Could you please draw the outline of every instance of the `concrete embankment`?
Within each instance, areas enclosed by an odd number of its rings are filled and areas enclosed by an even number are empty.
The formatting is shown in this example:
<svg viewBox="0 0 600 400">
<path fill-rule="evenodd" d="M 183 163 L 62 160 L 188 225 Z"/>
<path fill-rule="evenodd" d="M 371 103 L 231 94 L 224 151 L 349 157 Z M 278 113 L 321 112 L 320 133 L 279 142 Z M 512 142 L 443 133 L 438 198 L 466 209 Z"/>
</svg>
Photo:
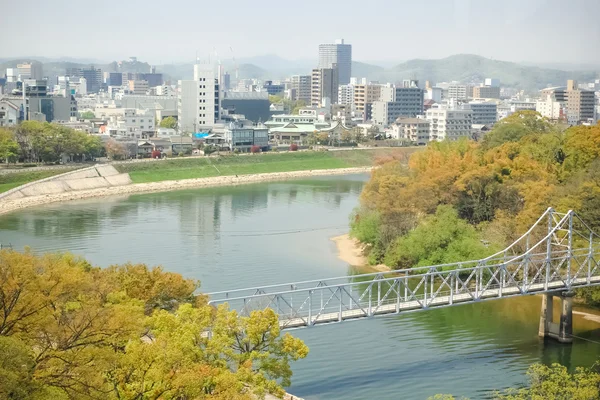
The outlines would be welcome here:
<svg viewBox="0 0 600 400">
<path fill-rule="evenodd" d="M 73 171 L 28 183 L 0 194 L 0 200 L 2 203 L 27 198 L 36 198 L 42 196 L 56 195 L 66 193 L 128 185 L 132 183 L 128 174 L 121 174 L 111 165 L 96 166 L 85 168 Z"/>
<path fill-rule="evenodd" d="M 0 214 L 6 213 L 23 208 L 55 202 L 118 195 L 126 195 L 138 193 L 170 191 L 176 190 L 209 187 L 238 185 L 274 181 L 279 181 L 296 178 L 363 173 L 370 172 L 372 168 L 368 167 L 301 171 L 255 174 L 251 175 L 229 176 L 168 181 L 134 184 L 128 184 L 124 182 L 131 182 L 128 174 L 105 175 L 104 167 L 94 167 L 102 170 L 103 178 L 107 183 L 112 179 L 113 185 L 94 187 L 95 178 L 91 172 L 89 177 L 80 179 L 89 180 L 90 187 L 75 191 L 70 185 L 68 190 L 50 192 L 50 188 L 43 186 L 45 191 L 36 195 L 16 195 L 10 198 L 0 198 Z M 46 182 L 48 180 L 41 180 L 14 189 L 6 193 L 23 190 L 27 186 Z M 52 188 L 56 187 L 63 188 L 67 179 L 55 184 Z M 78 186 L 83 187 L 84 183 L 78 182 Z M 83 170 L 75 171 L 84 174 Z"/>
</svg>

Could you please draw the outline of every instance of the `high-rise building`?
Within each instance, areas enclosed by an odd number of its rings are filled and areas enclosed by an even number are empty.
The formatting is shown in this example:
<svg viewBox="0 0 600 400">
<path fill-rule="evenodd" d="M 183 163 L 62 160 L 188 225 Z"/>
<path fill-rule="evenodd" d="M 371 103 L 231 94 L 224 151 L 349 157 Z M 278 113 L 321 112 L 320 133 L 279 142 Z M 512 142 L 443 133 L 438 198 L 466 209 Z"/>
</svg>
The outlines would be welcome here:
<svg viewBox="0 0 600 400">
<path fill-rule="evenodd" d="M 320 68 L 312 70 L 311 83 L 311 105 L 317 107 L 321 107 L 331 104 L 337 103 L 338 99 L 338 86 L 339 88 L 338 68 L 334 63 L 333 68 Z"/>
<path fill-rule="evenodd" d="M 311 104 L 311 75 L 295 75 L 291 77 L 291 88 L 295 90 L 296 96 L 295 100 L 302 100 L 307 104 Z"/>
<path fill-rule="evenodd" d="M 338 103 L 342 105 L 352 106 L 354 103 L 354 93 L 355 85 L 349 84 L 347 85 L 340 85 L 338 89 Z"/>
<path fill-rule="evenodd" d="M 88 68 L 70 68 L 66 69 L 66 76 L 72 76 L 81 78 L 85 78 L 87 83 L 87 93 L 98 93 L 103 86 L 103 74 L 101 69 L 97 69 L 92 66 Z"/>
<path fill-rule="evenodd" d="M 212 64 L 196 64 L 194 67 L 194 80 L 182 80 L 178 81 L 178 114 L 179 128 L 184 132 L 196 132 L 201 128 L 214 126 L 216 122 L 220 120 L 221 102 L 221 98 L 219 86 L 219 78 L 215 68 Z"/>
<path fill-rule="evenodd" d="M 131 80 L 128 83 L 129 92 L 135 95 L 146 95 L 149 89 L 149 86 L 148 81 L 142 80 Z"/>
<path fill-rule="evenodd" d="M 31 62 L 29 63 L 23 63 L 17 65 L 17 72 L 20 82 L 26 79 L 43 80 L 43 72 L 41 63 L 35 62 Z"/>
<path fill-rule="evenodd" d="M 120 86 L 123 84 L 122 77 L 122 73 L 114 72 L 105 72 L 104 75 L 104 82 L 106 86 Z"/>
<path fill-rule="evenodd" d="M 318 68 L 323 69 L 331 69 L 336 64 L 338 69 L 338 84 L 343 85 L 350 83 L 350 81 L 352 70 L 352 45 L 344 43 L 344 39 L 339 39 L 333 44 L 323 44 L 319 45 L 319 59 Z"/>
</svg>

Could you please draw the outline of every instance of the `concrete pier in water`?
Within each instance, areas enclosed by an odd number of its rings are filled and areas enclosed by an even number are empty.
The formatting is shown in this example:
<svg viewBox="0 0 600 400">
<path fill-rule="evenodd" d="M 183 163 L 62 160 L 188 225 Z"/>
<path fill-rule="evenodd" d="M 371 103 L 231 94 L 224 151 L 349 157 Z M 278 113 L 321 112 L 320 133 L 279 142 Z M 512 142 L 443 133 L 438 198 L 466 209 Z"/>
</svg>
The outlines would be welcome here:
<svg viewBox="0 0 600 400">
<path fill-rule="evenodd" d="M 573 339 L 572 335 L 573 329 L 573 316 L 572 309 L 574 292 L 556 292 L 542 295 L 542 302 L 540 318 L 539 332 L 539 336 L 544 338 L 549 337 L 557 340 L 561 343 L 572 343 Z M 553 298 L 556 296 L 560 297 L 561 301 L 560 312 L 561 310 L 559 322 L 555 324 L 553 317 Z"/>
</svg>

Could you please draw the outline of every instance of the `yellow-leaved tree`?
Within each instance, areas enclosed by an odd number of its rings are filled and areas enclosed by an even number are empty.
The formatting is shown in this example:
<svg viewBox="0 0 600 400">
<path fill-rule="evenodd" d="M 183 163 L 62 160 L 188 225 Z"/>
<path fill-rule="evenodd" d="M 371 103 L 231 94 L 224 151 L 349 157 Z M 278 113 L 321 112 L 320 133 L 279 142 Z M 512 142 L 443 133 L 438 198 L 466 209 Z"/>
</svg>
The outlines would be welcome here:
<svg viewBox="0 0 600 400">
<path fill-rule="evenodd" d="M 270 310 L 256 312 L 243 319 L 223 305 L 217 309 L 208 305 L 204 296 L 194 295 L 199 283 L 176 274 L 138 264 L 128 264 L 101 269 L 92 266 L 84 259 L 68 254 L 48 254 L 39 256 L 30 251 L 21 252 L 2 250 L 0 254 L 0 398 L 24 399 L 253 399 L 268 392 L 279 394 L 283 392 L 282 385 L 289 385 L 291 376 L 290 362 L 306 357 L 308 349 L 300 339 L 280 334 L 277 316 Z"/>
</svg>

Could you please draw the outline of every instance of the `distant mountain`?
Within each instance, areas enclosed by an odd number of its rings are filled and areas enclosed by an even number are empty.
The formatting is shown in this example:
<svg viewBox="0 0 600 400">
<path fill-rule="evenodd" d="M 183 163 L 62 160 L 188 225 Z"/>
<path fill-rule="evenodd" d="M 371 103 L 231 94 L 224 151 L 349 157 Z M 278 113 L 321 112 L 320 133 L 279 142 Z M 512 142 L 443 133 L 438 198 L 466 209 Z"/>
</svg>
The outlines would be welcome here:
<svg viewBox="0 0 600 400">
<path fill-rule="evenodd" d="M 385 75 L 385 70 L 383 67 L 356 61 L 352 61 L 352 76 L 360 78 L 365 77 L 369 78 L 371 80 L 378 80 Z"/>
<path fill-rule="evenodd" d="M 555 85 L 566 85 L 567 79 L 576 79 L 583 82 L 595 79 L 598 75 L 598 71 L 566 71 L 522 65 L 516 63 L 489 59 L 475 55 L 462 54 L 436 60 L 412 60 L 401 64 L 385 72 L 387 80 L 393 81 L 416 78 L 423 82 L 427 79 L 433 83 L 454 80 L 474 84 L 482 82 L 486 78 L 498 78 L 503 86 L 516 87 L 530 90 L 534 90 Z"/>
<path fill-rule="evenodd" d="M 479 84 L 486 78 L 498 78 L 503 86 L 516 87 L 528 90 L 537 90 L 548 86 L 565 85 L 568 78 L 583 82 L 600 78 L 600 68 L 592 68 L 586 71 L 575 68 L 568 70 L 546 68 L 490 59 L 475 55 L 463 54 L 440 59 L 417 59 L 404 62 L 391 68 L 355 61 L 352 67 L 352 76 L 365 77 L 372 81 L 389 82 L 398 82 L 404 79 L 418 79 L 423 87 L 426 80 L 436 83 L 446 81 L 458 81 L 466 83 Z M 237 68 L 240 79 L 250 78 L 279 80 L 297 74 L 308 75 L 317 64 L 315 60 L 288 60 L 273 54 L 241 59 L 234 63 L 233 58 L 221 61 L 224 70 L 230 73 L 233 79 Z M 40 57 L 33 57 L 0 61 L 0 76 L 5 68 L 15 67 L 18 63 L 35 60 L 43 62 L 44 75 L 52 78 L 64 74 L 66 68 L 80 68 L 92 65 L 105 71 L 134 72 L 146 72 L 150 70 L 150 64 L 139 61 L 132 62 L 128 61 L 105 63 L 75 62 L 63 59 L 56 61 Z M 165 75 L 165 80 L 173 83 L 180 79 L 193 79 L 193 63 L 156 65 L 156 69 Z"/>
</svg>

